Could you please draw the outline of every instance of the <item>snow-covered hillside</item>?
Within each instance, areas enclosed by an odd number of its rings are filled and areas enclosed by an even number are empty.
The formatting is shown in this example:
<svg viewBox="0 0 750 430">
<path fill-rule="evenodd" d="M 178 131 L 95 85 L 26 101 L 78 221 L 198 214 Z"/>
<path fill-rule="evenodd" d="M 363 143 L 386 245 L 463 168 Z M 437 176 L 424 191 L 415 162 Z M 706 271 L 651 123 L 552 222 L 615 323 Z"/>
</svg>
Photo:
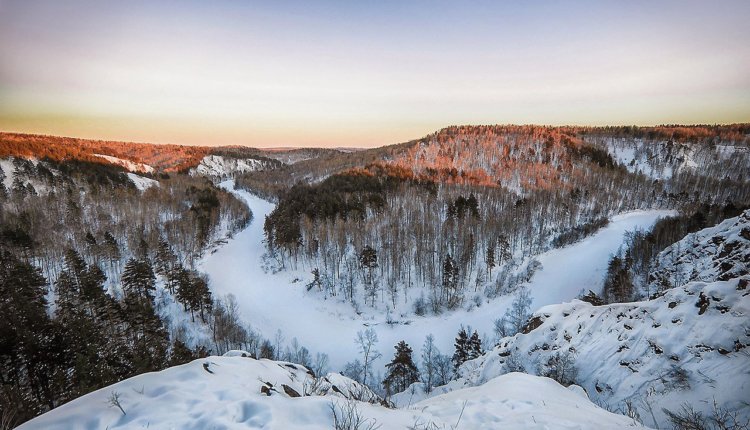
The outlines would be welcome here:
<svg viewBox="0 0 750 430">
<path fill-rule="evenodd" d="M 367 389 L 336 373 L 317 379 L 304 367 L 290 363 L 241 357 L 239 351 L 221 357 L 209 357 L 159 372 L 140 375 L 86 395 L 21 425 L 18 430 L 178 429 L 187 430 L 260 428 L 281 430 L 334 428 L 334 412 L 340 420 L 349 411 L 357 412 L 364 422 L 361 428 L 404 429 L 477 429 L 500 428 L 591 429 L 636 427 L 630 418 L 605 411 L 592 403 L 584 396 L 564 388 L 550 379 L 521 374 L 510 374 L 489 381 L 483 386 L 464 389 L 418 403 L 404 409 L 391 409 L 377 403 L 354 400 L 373 395 Z"/>
<path fill-rule="evenodd" d="M 750 168 L 750 152 L 745 146 L 716 145 L 693 143 L 688 144 L 669 141 L 655 141 L 640 139 L 625 139 L 612 137 L 599 142 L 617 162 L 623 165 L 631 172 L 640 173 L 655 179 L 669 179 L 676 174 L 682 172 L 690 172 L 702 175 L 721 173 L 719 177 L 729 174 L 740 173 Z"/>
<path fill-rule="evenodd" d="M 750 391 L 750 318 L 750 299 L 749 276 L 711 283 L 695 282 L 669 290 L 661 297 L 649 301 L 596 307 L 581 301 L 544 307 L 536 312 L 525 332 L 502 340 L 499 345 L 478 359 L 465 363 L 460 370 L 461 378 L 433 391 L 433 395 L 482 384 L 506 372 L 522 370 L 533 374 L 545 374 L 565 366 L 568 377 L 584 388 L 595 403 L 625 412 L 628 402 L 645 424 L 663 428 L 667 426 L 663 407 L 677 413 L 685 402 L 705 414 L 709 414 L 715 400 L 719 406 L 738 413 L 745 419 L 750 419 L 750 406 L 747 402 Z M 407 391 L 396 398 L 402 405 L 412 395 Z"/>
<path fill-rule="evenodd" d="M 251 158 L 238 158 L 215 155 L 208 155 L 201 160 L 200 164 L 191 170 L 191 175 L 199 175 L 220 178 L 227 178 L 235 174 L 240 173 L 256 171 L 270 167 L 270 165 L 262 160 Z"/>
<path fill-rule="evenodd" d="M 159 182 L 153 179 L 134 174 L 135 173 L 127 173 L 127 175 L 130 180 L 138 189 L 142 191 L 152 186 L 158 186 Z"/>
<path fill-rule="evenodd" d="M 649 274 L 649 289 L 651 293 L 674 286 L 679 286 L 690 281 L 698 280 L 703 281 L 726 280 L 750 273 L 750 209 L 739 216 L 726 220 L 715 226 L 688 235 L 683 239 L 667 248 L 658 255 L 656 261 Z"/>
<path fill-rule="evenodd" d="M 93 154 L 94 156 L 102 158 L 112 164 L 118 165 L 123 167 L 127 170 L 131 172 L 142 173 L 153 173 L 155 169 L 149 165 L 115 157 L 101 154 Z"/>
</svg>

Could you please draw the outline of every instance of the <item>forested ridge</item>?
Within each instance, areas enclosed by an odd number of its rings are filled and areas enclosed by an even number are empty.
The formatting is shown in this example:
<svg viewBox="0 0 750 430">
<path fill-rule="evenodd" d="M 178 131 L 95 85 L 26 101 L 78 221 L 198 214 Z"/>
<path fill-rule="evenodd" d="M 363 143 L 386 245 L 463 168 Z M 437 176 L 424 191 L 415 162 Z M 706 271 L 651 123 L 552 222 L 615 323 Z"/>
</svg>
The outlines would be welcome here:
<svg viewBox="0 0 750 430">
<path fill-rule="evenodd" d="M 192 359 L 201 353 L 186 344 L 187 340 L 178 333 L 185 329 L 164 318 L 165 303 L 174 302 L 190 317 L 214 326 L 217 306 L 204 276 L 195 270 L 194 263 L 215 241 L 244 227 L 252 216 L 245 204 L 203 178 L 164 173 L 156 183 L 141 191 L 119 167 L 84 160 L 40 161 L 14 158 L 0 160 L 0 302 L 1 379 L 0 404 L 4 417 L 18 423 L 93 390 L 143 372 L 157 370 Z M 169 298 L 156 285 L 163 285 L 171 293 Z"/>
<path fill-rule="evenodd" d="M 363 304 L 404 314 L 434 312 L 478 304 L 497 295 L 510 293 L 535 270 L 529 259 L 553 246 L 567 245 L 603 227 L 610 216 L 633 209 L 670 208 L 690 212 L 700 205 L 745 206 L 750 200 L 744 172 L 750 165 L 746 125 L 718 126 L 602 127 L 479 126 L 448 127 L 424 138 L 403 144 L 304 162 L 273 171 L 270 175 L 252 173 L 241 176 L 237 183 L 257 193 L 278 198 L 278 208 L 265 220 L 269 256 L 279 269 L 288 266 L 313 272 L 313 286 L 327 296 L 337 296 L 358 308 Z M 634 169 L 635 162 L 625 163 L 621 155 L 611 149 L 612 141 L 623 147 L 640 145 L 649 149 L 650 161 L 670 170 L 670 176 L 655 178 Z M 698 169 L 683 167 L 691 154 Z M 726 148 L 732 148 L 731 160 L 727 160 Z"/>
<path fill-rule="evenodd" d="M 212 155 L 233 158 L 254 159 L 271 164 L 276 168 L 282 166 L 280 160 L 290 159 L 295 160 L 314 157 L 327 150 L 312 149 L 308 150 L 265 150 L 240 146 L 226 146 L 222 147 L 206 146 L 194 146 L 167 144 L 156 144 L 93 140 L 68 137 L 0 132 L 0 159 L 9 157 L 43 159 L 51 161 L 86 161 L 90 163 L 110 165 L 114 163 L 101 156 L 108 156 L 153 168 L 157 172 L 186 172 L 198 165 L 205 156 Z"/>
</svg>

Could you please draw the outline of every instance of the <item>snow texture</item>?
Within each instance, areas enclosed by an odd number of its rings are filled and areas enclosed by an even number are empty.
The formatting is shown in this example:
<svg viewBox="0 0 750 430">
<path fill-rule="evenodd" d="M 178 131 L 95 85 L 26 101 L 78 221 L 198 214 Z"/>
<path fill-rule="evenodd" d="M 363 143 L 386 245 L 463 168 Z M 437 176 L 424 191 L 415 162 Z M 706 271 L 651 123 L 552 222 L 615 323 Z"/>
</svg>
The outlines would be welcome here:
<svg viewBox="0 0 750 430">
<path fill-rule="evenodd" d="M 191 175 L 196 175 L 223 178 L 227 178 L 235 174 L 256 171 L 264 169 L 267 165 L 263 161 L 256 159 L 249 158 L 245 159 L 236 158 L 213 155 L 208 155 L 201 160 L 200 164 L 191 170 Z"/>
<path fill-rule="evenodd" d="M 750 153 L 746 146 L 718 145 L 695 143 L 688 144 L 670 141 L 655 141 L 640 139 L 609 138 L 603 143 L 607 150 L 616 161 L 625 166 L 631 173 L 640 173 L 654 179 L 666 180 L 671 178 L 678 173 L 689 172 L 700 174 L 714 173 L 741 172 L 750 167 Z"/>
<path fill-rule="evenodd" d="M 690 281 L 698 280 L 708 282 L 716 280 L 726 280 L 750 273 L 750 209 L 739 216 L 726 220 L 715 226 L 688 235 L 683 239 L 667 248 L 658 255 L 656 261 L 649 274 L 649 291 L 654 292 L 666 287 L 679 286 Z"/>
<path fill-rule="evenodd" d="M 298 429 L 327 430 L 333 428 L 332 404 L 341 409 L 354 394 L 346 387 L 356 387 L 356 383 L 339 375 L 331 374 L 322 379 L 324 383 L 309 396 L 303 396 L 313 378 L 304 367 L 290 363 L 241 357 L 242 352 L 236 351 L 221 357 L 213 356 L 159 372 L 140 375 L 88 394 L 55 409 L 20 426 L 19 430 L 173 429 L 187 430 L 256 428 L 286 430 Z M 583 429 L 622 428 L 635 426 L 631 419 L 605 411 L 579 395 L 564 388 L 550 379 L 521 374 L 509 374 L 495 379 L 480 387 L 467 388 L 421 402 L 406 409 L 390 409 L 378 404 L 353 401 L 362 417 L 383 429 L 408 429 L 416 424 L 431 428 L 480 429 L 494 428 Z M 122 411 L 109 400 L 117 395 Z"/>
<path fill-rule="evenodd" d="M 159 185 L 158 181 L 148 178 L 132 173 L 127 173 L 127 176 L 131 182 L 133 182 L 136 187 L 137 188 L 142 191 L 152 186 L 157 186 Z"/>
<path fill-rule="evenodd" d="M 134 162 L 129 160 L 119 158 L 111 156 L 99 154 L 93 154 L 94 156 L 102 158 L 112 164 L 118 165 L 123 167 L 127 170 L 131 172 L 142 173 L 153 173 L 155 169 L 151 166 L 146 164 Z"/>
<path fill-rule="evenodd" d="M 436 388 L 431 395 L 437 395 L 470 386 L 480 385 L 509 371 L 509 363 L 521 363 L 527 372 L 536 373 L 555 355 L 568 352 L 574 357 L 578 373 L 576 381 L 596 403 L 625 412 L 627 401 L 635 406 L 644 424 L 662 428 L 668 427 L 662 407 L 677 412 L 685 401 L 703 413 L 708 413 L 714 401 L 732 411 L 737 411 L 746 419 L 750 418 L 750 407 L 747 403 L 747 395 L 750 391 L 750 361 L 748 354 L 750 343 L 750 290 L 747 286 L 750 277 L 710 283 L 695 282 L 669 290 L 661 297 L 648 301 L 595 307 L 582 301 L 544 307 L 534 313 L 539 326 L 526 333 L 503 339 L 498 346 L 478 359 L 465 363 L 460 370 L 461 377 L 445 386 Z M 397 404 L 407 402 L 412 396 L 407 392 L 396 397 Z"/>
</svg>

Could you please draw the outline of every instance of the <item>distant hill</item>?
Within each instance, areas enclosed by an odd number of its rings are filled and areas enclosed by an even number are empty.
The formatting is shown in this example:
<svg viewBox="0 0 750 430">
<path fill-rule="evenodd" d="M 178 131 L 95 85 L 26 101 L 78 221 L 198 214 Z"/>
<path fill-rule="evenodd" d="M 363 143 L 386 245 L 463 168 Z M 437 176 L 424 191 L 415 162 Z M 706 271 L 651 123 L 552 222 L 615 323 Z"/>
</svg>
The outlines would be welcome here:
<svg viewBox="0 0 750 430">
<path fill-rule="evenodd" d="M 42 159 L 46 158 L 54 161 L 79 160 L 97 163 L 118 165 L 128 170 L 142 173 L 165 172 L 186 172 L 199 166 L 204 158 L 210 155 L 240 159 L 255 159 L 271 166 L 277 166 L 272 160 L 276 160 L 284 164 L 290 164 L 328 154 L 336 154 L 340 152 L 334 149 L 294 148 L 262 149 L 238 146 L 227 146 L 221 147 L 139 143 L 115 141 L 92 140 L 69 137 L 0 132 L 0 159 L 11 157 Z"/>
</svg>

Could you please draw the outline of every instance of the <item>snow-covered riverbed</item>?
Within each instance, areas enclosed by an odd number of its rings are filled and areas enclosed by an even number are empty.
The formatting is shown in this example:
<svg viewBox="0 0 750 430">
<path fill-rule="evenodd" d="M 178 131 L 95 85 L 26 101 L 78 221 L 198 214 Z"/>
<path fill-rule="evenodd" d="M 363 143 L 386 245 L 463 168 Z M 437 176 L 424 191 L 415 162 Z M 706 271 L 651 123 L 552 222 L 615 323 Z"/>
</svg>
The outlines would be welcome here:
<svg viewBox="0 0 750 430">
<path fill-rule="evenodd" d="M 264 219 L 274 208 L 273 204 L 242 190 L 234 190 L 236 194 L 247 202 L 254 216 L 250 225 L 231 240 L 201 262 L 200 269 L 210 275 L 212 292 L 217 295 L 233 294 L 237 299 L 243 320 L 272 340 L 279 329 L 287 342 L 295 337 L 313 352 L 324 352 L 329 355 L 332 369 L 339 370 L 358 355 L 354 342 L 357 332 L 369 327 L 375 327 L 379 340 L 378 348 L 384 356 L 376 366 L 377 371 L 392 356 L 394 344 L 404 339 L 418 353 L 426 335 L 434 334 L 437 345 L 444 354 L 452 354 L 454 337 L 462 325 L 469 325 L 481 333 L 492 334 L 494 320 L 502 316 L 513 297 L 502 297 L 469 312 L 459 311 L 438 316 L 412 317 L 408 325 L 389 325 L 385 323 L 385 316 L 364 318 L 357 315 L 350 305 L 332 300 L 323 300 L 306 292 L 304 286 L 312 276 L 304 271 L 286 271 L 276 274 L 263 272 L 260 259 L 265 251 L 263 228 Z M 545 305 L 569 301 L 583 290 L 600 288 L 610 255 L 616 252 L 622 243 L 626 231 L 649 227 L 659 218 L 672 213 L 664 210 L 633 211 L 615 216 L 607 227 L 578 243 L 542 254 L 538 259 L 543 268 L 536 272 L 529 285 L 534 301 L 533 310 Z M 223 186 L 232 190 L 232 182 L 224 182 Z M 293 282 L 296 278 L 304 281 Z"/>
</svg>

